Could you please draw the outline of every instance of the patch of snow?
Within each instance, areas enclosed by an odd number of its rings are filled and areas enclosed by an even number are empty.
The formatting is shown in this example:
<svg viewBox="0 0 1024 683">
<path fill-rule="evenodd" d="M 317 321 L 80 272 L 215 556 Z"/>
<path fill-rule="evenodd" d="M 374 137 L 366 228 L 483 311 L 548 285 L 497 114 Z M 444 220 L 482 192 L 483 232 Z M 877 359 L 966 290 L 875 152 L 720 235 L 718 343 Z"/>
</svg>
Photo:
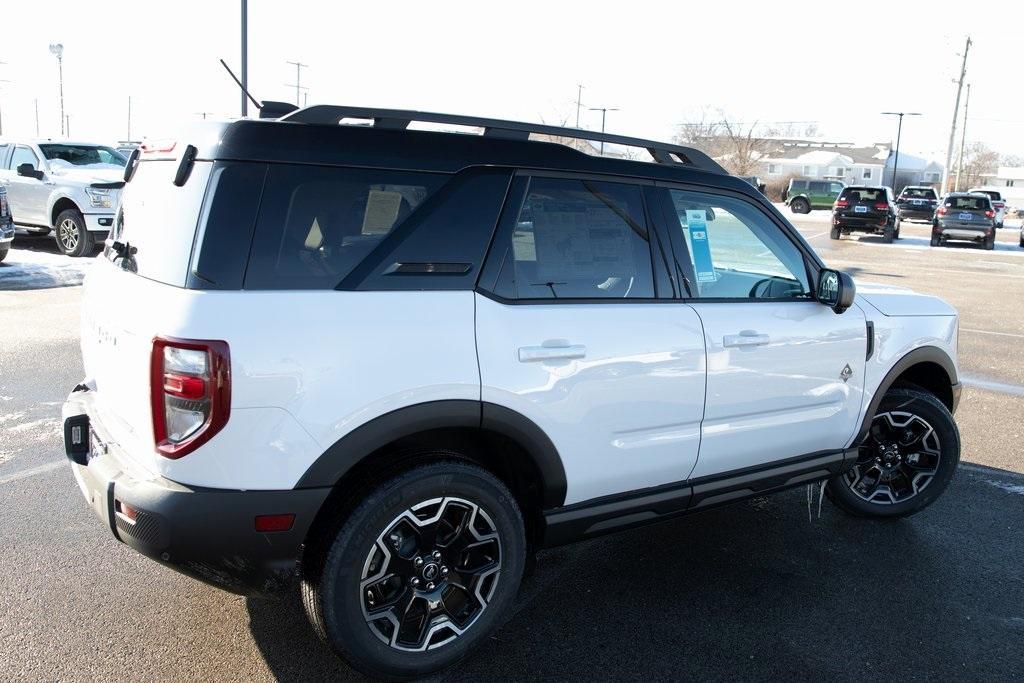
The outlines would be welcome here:
<svg viewBox="0 0 1024 683">
<path fill-rule="evenodd" d="M 1004 490 L 1011 493 L 1024 496 L 1024 485 L 1011 484 L 991 479 L 981 479 L 986 483 L 997 488 Z"/>
<path fill-rule="evenodd" d="M 80 285 L 89 269 L 95 261 L 93 257 L 73 258 L 60 254 L 32 249 L 14 247 L 9 252 L 4 261 L 0 262 L 0 291 L 28 290 Z"/>
</svg>

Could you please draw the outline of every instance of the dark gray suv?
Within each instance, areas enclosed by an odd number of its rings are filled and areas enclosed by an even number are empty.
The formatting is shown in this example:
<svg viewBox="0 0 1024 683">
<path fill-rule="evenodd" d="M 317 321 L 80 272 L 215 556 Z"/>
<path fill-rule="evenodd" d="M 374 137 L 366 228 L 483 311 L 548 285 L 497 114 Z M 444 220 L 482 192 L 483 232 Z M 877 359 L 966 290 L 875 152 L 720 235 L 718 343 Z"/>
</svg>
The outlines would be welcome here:
<svg viewBox="0 0 1024 683">
<path fill-rule="evenodd" d="M 939 246 L 950 240 L 979 242 L 988 250 L 994 249 L 996 224 L 995 218 L 996 213 L 988 196 L 980 193 L 951 193 L 942 200 L 941 205 L 936 209 L 931 239 L 931 246 Z"/>
</svg>

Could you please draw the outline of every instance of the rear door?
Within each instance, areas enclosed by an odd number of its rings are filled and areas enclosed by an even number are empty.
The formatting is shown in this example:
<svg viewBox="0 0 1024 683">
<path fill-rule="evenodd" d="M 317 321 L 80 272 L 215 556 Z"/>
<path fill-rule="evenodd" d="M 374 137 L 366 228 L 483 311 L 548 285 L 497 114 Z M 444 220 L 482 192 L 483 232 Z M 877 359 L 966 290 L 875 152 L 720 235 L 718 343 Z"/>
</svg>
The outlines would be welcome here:
<svg viewBox="0 0 1024 683">
<path fill-rule="evenodd" d="M 511 409 L 535 422 L 552 440 L 567 472 L 567 503 L 685 480 L 697 460 L 705 390 L 704 341 L 698 316 L 691 307 L 673 298 L 663 252 L 649 224 L 643 186 L 629 182 L 573 176 L 522 176 L 516 177 L 476 296 L 476 326 L 483 401 Z"/>
<path fill-rule="evenodd" d="M 666 190 L 668 228 L 677 258 L 692 284 L 691 304 L 701 318 L 707 353 L 707 389 L 699 458 L 693 478 L 713 476 L 801 456 L 844 448 L 857 430 L 863 394 L 867 334 L 863 315 L 856 306 L 839 316 L 812 298 L 813 273 L 808 270 L 808 258 L 792 237 L 754 202 L 739 195 L 713 193 L 675 186 Z"/>
</svg>

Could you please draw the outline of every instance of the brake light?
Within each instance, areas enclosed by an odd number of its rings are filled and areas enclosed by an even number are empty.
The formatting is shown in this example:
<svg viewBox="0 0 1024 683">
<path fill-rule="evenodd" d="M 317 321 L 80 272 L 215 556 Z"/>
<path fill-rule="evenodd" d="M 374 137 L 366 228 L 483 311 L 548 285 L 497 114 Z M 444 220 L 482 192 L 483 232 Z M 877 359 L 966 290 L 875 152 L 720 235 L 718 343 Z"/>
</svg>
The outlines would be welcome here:
<svg viewBox="0 0 1024 683">
<path fill-rule="evenodd" d="M 945 206 L 941 206 L 943 207 L 939 207 L 936 211 L 937 215 L 943 216 L 947 214 L 948 210 Z"/>
<path fill-rule="evenodd" d="M 876 210 L 883 211 L 888 209 L 888 203 L 884 202 L 879 202 L 874 205 L 874 209 Z"/>
<path fill-rule="evenodd" d="M 996 213 L 992 210 L 986 210 L 985 212 L 985 216 L 989 218 L 994 218 L 995 214 Z"/>
<path fill-rule="evenodd" d="M 834 208 L 848 208 L 849 204 L 848 200 L 844 199 L 838 199 L 835 203 Z"/>
<path fill-rule="evenodd" d="M 158 337 L 153 340 L 151 360 L 151 406 L 155 446 L 158 453 L 172 459 L 183 457 L 206 442 L 225 426 L 230 413 L 230 360 L 228 343 L 221 341 L 184 340 Z"/>
</svg>

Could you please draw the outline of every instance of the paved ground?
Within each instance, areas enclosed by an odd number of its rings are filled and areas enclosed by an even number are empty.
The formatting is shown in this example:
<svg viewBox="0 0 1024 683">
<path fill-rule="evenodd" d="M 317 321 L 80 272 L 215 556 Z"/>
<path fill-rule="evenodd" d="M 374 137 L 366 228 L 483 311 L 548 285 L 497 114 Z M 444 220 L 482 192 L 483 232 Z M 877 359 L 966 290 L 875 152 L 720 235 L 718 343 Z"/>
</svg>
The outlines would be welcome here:
<svg viewBox="0 0 1024 683">
<path fill-rule="evenodd" d="M 997 251 L 927 248 L 927 228 L 907 225 L 898 245 L 880 245 L 871 237 L 830 242 L 820 214 L 797 222 L 828 263 L 852 271 L 859 280 L 896 283 L 943 296 L 962 311 L 961 365 L 969 380 L 957 418 L 963 434 L 965 464 L 946 496 L 912 520 L 881 524 L 849 519 L 826 504 L 810 521 L 803 491 L 795 491 L 670 523 L 544 553 L 522 591 L 519 611 L 480 652 L 444 677 L 454 680 L 507 679 L 679 679 L 704 680 L 833 679 L 1019 679 L 1024 665 L 1024 340 L 1024 309 L 1017 294 L 1024 283 L 1024 251 L 1016 248 L 1017 231 L 1003 230 Z M 254 680 L 334 680 L 354 677 L 314 637 L 296 603 L 246 600 L 197 584 L 132 553 L 112 540 L 87 509 L 65 464 L 58 431 L 59 403 L 82 374 L 77 349 L 79 287 L 10 290 L 0 267 L 0 596 L 0 680 L 135 680 L 176 679 Z M 38 263 L 48 248 L 38 242 L 30 255 L 19 241 L 11 255 Z"/>
</svg>

